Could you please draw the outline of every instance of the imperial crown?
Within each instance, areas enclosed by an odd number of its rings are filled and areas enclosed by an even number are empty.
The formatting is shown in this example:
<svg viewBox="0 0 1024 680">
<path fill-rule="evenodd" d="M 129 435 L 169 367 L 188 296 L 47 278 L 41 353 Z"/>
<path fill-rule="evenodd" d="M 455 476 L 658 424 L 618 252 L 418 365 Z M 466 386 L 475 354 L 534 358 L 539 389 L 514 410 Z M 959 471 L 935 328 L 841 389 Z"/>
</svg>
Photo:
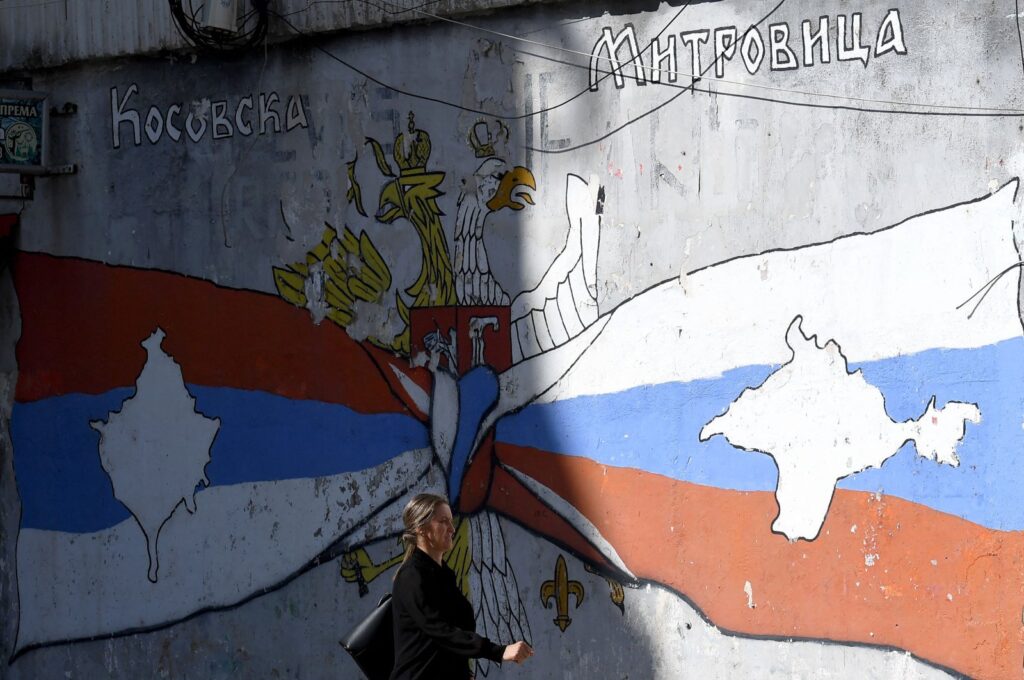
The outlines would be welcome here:
<svg viewBox="0 0 1024 680">
<path fill-rule="evenodd" d="M 470 130 L 468 138 L 477 158 L 485 158 L 497 155 L 497 148 L 499 144 L 507 144 L 509 137 L 509 129 L 502 121 L 494 121 L 498 124 L 495 130 L 485 121 L 480 120 Z"/>
<path fill-rule="evenodd" d="M 393 156 L 400 169 L 401 174 L 424 172 L 431 153 L 431 144 L 429 134 L 422 130 L 415 128 L 414 115 L 411 111 L 408 116 L 408 136 L 404 133 L 399 134 L 395 140 Z"/>
</svg>

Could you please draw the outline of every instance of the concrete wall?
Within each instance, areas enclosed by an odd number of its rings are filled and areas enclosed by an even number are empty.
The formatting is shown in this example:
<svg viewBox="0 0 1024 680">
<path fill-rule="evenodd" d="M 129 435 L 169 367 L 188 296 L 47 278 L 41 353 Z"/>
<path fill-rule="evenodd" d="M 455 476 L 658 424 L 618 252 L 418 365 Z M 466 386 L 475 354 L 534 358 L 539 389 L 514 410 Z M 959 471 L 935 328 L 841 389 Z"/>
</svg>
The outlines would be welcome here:
<svg viewBox="0 0 1024 680">
<path fill-rule="evenodd" d="M 20 214 L 2 276 L 2 553 L 4 677 L 358 677 L 336 639 L 390 587 L 401 507 L 418 490 L 448 493 L 460 522 L 450 563 L 476 607 L 479 631 L 498 641 L 531 640 L 538 653 L 525 667 L 480 665 L 476 677 L 655 678 L 1018 678 L 1023 661 L 1024 518 L 1018 498 L 1024 407 L 1019 282 L 1022 54 L 1014 3 L 815 3 L 790 1 L 685 4 L 535 5 L 475 18 L 470 27 L 441 22 L 274 45 L 254 55 L 173 60 L 136 56 L 33 72 L 33 86 L 79 112 L 52 119 L 53 162 L 80 164 L 78 175 L 38 179 L 34 201 L 0 203 L 0 214 Z M 634 39 L 642 59 L 611 72 L 609 54 L 628 60 Z"/>
<path fill-rule="evenodd" d="M 168 7 L 168 0 L 106 0 L 84 3 L 67 0 L 0 0 L 0 72 L 39 70 L 99 58 L 160 52 L 169 53 L 188 52 L 191 48 L 177 30 Z M 298 33 L 308 34 L 360 30 L 375 27 L 436 20 L 435 17 L 463 17 L 506 8 L 554 0 L 441 0 L 424 5 L 403 5 L 373 0 L 354 0 L 350 2 L 311 2 L 307 0 L 276 0 L 268 6 L 279 17 L 270 25 L 269 38 L 274 42 L 290 39 Z M 203 2 L 181 2 L 187 13 L 194 7 L 201 16 Z M 247 1 L 238 5 L 244 13 L 252 4 Z"/>
</svg>

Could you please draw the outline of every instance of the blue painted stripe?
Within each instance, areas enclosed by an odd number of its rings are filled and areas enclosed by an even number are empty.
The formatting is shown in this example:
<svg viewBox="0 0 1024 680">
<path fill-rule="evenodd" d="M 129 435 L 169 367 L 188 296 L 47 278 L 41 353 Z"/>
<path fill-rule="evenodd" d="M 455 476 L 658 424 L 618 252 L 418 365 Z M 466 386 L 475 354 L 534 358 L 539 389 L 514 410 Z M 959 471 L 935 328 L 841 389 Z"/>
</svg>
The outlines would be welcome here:
<svg viewBox="0 0 1024 680">
<path fill-rule="evenodd" d="M 488 366 L 478 366 L 466 373 L 459 381 L 459 396 L 458 429 L 452 451 L 448 479 L 448 497 L 453 506 L 458 503 L 462 482 L 479 426 L 486 414 L 498 400 L 499 392 L 498 380 L 494 371 Z"/>
<path fill-rule="evenodd" d="M 1017 338 L 975 350 L 937 350 L 856 365 L 869 383 L 882 390 L 889 416 L 898 421 L 920 417 L 933 394 L 940 408 L 947 400 L 977 403 L 983 416 L 980 425 L 968 424 L 966 437 L 957 450 L 962 463 L 957 469 L 919 458 L 910 444 L 883 465 L 840 481 L 839 488 L 885 492 L 998 530 L 1024 530 L 1024 505 L 1018 501 L 1024 468 L 1024 338 Z M 697 436 L 704 424 L 723 412 L 745 387 L 757 386 L 778 367 L 754 366 L 731 371 L 716 379 L 645 386 L 610 395 L 579 397 L 549 404 L 535 404 L 499 423 L 496 437 L 502 442 L 588 458 L 609 465 L 637 468 L 685 481 L 735 490 L 775 491 L 777 472 L 769 456 L 735 449 L 720 436 L 702 444 Z"/>
<path fill-rule="evenodd" d="M 221 419 L 221 427 L 214 442 L 207 474 L 212 486 L 272 480 L 324 476 L 370 468 L 408 450 L 430 446 L 426 426 L 410 416 L 395 414 L 362 414 L 340 405 L 313 401 L 293 400 L 263 392 L 190 386 L 199 413 Z M 109 412 L 117 410 L 133 390 L 122 388 L 99 395 L 74 394 L 14 405 L 11 426 L 17 484 L 22 503 L 22 527 L 77 532 L 91 532 L 110 527 L 130 517 L 125 507 L 114 498 L 112 486 L 101 466 L 98 450 L 99 434 L 89 427 L 90 420 L 106 419 Z"/>
</svg>

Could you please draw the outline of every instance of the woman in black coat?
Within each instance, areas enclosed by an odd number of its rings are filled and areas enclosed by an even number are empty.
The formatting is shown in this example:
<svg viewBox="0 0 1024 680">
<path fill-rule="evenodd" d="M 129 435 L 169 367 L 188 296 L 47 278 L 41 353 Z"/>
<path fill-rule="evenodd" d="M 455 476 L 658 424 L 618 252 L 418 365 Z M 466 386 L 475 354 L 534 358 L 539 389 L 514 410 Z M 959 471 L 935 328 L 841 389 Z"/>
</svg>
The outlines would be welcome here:
<svg viewBox="0 0 1024 680">
<path fill-rule="evenodd" d="M 458 587 L 455 574 L 443 561 L 443 555 L 452 548 L 455 533 L 451 510 L 445 498 L 432 494 L 419 494 L 408 503 L 403 513 L 405 558 L 395 578 L 392 593 L 395 648 L 395 664 L 390 680 L 471 680 L 469 658 L 480 658 L 521 663 L 533 654 L 527 642 L 520 641 L 506 646 L 494 643 L 476 633 L 473 607 Z"/>
</svg>

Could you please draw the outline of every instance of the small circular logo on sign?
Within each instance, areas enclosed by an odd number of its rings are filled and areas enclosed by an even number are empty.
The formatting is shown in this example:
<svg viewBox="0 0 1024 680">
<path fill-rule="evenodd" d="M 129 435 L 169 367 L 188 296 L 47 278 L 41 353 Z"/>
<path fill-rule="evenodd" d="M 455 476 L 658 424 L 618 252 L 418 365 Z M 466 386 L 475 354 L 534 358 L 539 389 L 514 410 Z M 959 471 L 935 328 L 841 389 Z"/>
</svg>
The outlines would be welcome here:
<svg viewBox="0 0 1024 680">
<path fill-rule="evenodd" d="M 18 122 L 7 128 L 3 144 L 9 158 L 16 162 L 23 162 L 31 160 L 37 152 L 38 139 L 35 131 L 29 124 Z"/>
</svg>

